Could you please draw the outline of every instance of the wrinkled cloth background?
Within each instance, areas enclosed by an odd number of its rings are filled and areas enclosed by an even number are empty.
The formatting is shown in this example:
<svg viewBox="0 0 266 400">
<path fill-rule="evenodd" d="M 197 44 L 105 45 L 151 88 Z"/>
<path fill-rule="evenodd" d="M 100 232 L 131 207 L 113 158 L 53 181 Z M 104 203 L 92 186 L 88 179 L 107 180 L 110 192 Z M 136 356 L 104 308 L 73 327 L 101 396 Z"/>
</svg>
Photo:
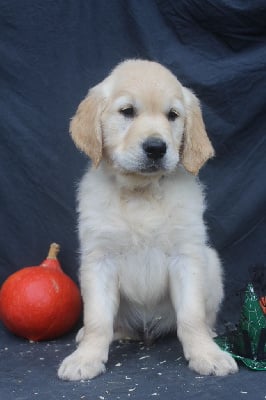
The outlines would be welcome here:
<svg viewBox="0 0 266 400">
<path fill-rule="evenodd" d="M 78 281 L 78 246 L 76 226 L 75 196 L 77 184 L 89 160 L 74 147 L 68 132 L 69 121 L 88 89 L 103 79 L 117 63 L 127 58 L 144 58 L 160 62 L 169 68 L 185 86 L 192 88 L 201 101 L 205 124 L 216 151 L 216 157 L 201 170 L 200 177 L 206 186 L 208 209 L 205 216 L 209 229 L 210 241 L 219 252 L 224 264 L 226 297 L 220 317 L 221 328 L 227 322 L 236 322 L 239 316 L 239 292 L 247 284 L 249 267 L 258 263 L 266 263 L 266 112 L 266 4 L 264 0 L 204 0 L 148 0 L 141 2 L 137 0 L 76 0 L 0 0 L 0 227 L 0 284 L 12 273 L 25 266 L 38 264 L 45 258 L 50 242 L 57 241 L 61 246 L 60 260 L 65 272 Z M 5 341 L 19 345 L 18 340 L 2 329 Z M 129 394 L 138 398 L 135 390 Z M 97 398 L 97 384 L 94 394 L 93 398 Z"/>
</svg>

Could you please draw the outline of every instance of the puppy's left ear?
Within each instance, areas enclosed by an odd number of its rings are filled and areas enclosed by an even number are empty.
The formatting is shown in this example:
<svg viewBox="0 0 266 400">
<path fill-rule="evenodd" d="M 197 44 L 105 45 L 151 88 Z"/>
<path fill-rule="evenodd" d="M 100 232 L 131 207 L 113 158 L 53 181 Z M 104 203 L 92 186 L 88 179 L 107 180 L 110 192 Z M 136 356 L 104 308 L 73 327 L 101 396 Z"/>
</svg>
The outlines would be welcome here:
<svg viewBox="0 0 266 400">
<path fill-rule="evenodd" d="M 182 87 L 185 103 L 186 113 L 186 117 L 182 152 L 181 157 L 181 161 L 186 170 L 197 176 L 200 169 L 209 158 L 213 157 L 215 153 L 207 134 L 203 120 L 199 102 L 196 96 L 188 89 L 183 87 Z"/>
</svg>

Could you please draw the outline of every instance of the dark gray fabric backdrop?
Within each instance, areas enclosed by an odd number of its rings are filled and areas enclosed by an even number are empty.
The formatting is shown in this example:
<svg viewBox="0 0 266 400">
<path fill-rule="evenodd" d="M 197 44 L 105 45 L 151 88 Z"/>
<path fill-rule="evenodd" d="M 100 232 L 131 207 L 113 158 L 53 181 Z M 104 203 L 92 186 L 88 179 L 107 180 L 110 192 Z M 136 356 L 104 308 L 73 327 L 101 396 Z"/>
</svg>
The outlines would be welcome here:
<svg viewBox="0 0 266 400">
<path fill-rule="evenodd" d="M 265 134 L 266 126 L 266 6 L 263 0 L 244 1 L 230 0 L 185 0 L 131 1 L 115 0 L 111 1 L 31 0 L 0 1 L 0 133 L 0 191 L 1 228 L 0 243 L 0 283 L 11 273 L 24 266 L 38 263 L 45 255 L 50 241 L 57 241 L 62 245 L 61 259 L 64 269 L 76 280 L 78 266 L 75 203 L 75 188 L 88 160 L 76 150 L 68 134 L 69 121 L 79 103 L 90 87 L 102 79 L 118 62 L 127 58 L 138 57 L 159 61 L 171 69 L 185 85 L 192 88 L 201 100 L 205 122 L 218 156 L 201 171 L 201 177 L 208 187 L 208 210 L 206 214 L 211 240 L 223 259 L 226 272 L 226 285 L 231 296 L 246 283 L 248 267 L 254 263 L 266 261 L 266 186 L 265 182 L 266 150 Z M 226 311 L 231 307 L 228 301 Z"/>
<path fill-rule="evenodd" d="M 265 168 L 266 143 L 265 139 L 266 121 L 265 109 L 266 103 L 266 1 L 258 0 L 242 2 L 235 0 L 211 1 L 190 0 L 126 1 L 72 1 L 68 0 L 4 1 L 0 3 L 0 127 L 1 131 L 0 152 L 0 199 L 1 221 L 0 252 L 0 276 L 1 282 L 11 273 L 24 266 L 38 263 L 44 258 L 50 242 L 57 241 L 62 245 L 61 260 L 65 270 L 76 280 L 78 266 L 75 203 L 75 188 L 87 162 L 87 158 L 76 150 L 68 134 L 69 121 L 79 103 L 90 87 L 102 79 L 118 62 L 127 58 L 138 57 L 159 61 L 171 69 L 187 87 L 191 87 L 200 98 L 207 129 L 218 155 L 201 171 L 201 178 L 207 184 L 208 206 L 206 215 L 211 241 L 222 257 L 226 273 L 227 299 L 225 303 L 225 314 L 234 312 L 237 291 L 245 285 L 248 269 L 253 263 L 266 262 L 266 226 L 265 222 L 266 200 Z"/>
</svg>

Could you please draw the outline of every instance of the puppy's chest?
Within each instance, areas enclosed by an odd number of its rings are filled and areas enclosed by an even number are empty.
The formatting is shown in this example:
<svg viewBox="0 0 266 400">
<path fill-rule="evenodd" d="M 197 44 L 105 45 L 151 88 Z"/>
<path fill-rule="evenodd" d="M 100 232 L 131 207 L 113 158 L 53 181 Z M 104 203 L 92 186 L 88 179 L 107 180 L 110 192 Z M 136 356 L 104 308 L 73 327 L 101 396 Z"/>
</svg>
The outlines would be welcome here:
<svg viewBox="0 0 266 400">
<path fill-rule="evenodd" d="M 123 223 L 128 236 L 131 239 L 132 243 L 141 244 L 156 245 L 156 242 L 161 243 L 170 235 L 176 225 L 178 217 L 177 212 L 165 200 L 164 196 L 160 192 L 156 194 L 152 194 L 143 192 L 145 193 L 135 193 L 130 195 L 122 194 L 119 200 L 118 211 L 120 217 Z"/>
</svg>

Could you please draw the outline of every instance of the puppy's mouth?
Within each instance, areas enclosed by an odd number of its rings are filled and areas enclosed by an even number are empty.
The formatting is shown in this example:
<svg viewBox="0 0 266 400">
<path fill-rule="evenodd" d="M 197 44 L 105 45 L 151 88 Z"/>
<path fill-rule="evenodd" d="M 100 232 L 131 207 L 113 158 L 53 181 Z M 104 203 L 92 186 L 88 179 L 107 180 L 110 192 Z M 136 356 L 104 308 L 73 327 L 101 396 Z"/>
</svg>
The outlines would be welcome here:
<svg viewBox="0 0 266 400">
<path fill-rule="evenodd" d="M 139 162 L 134 165 L 125 167 L 120 165 L 119 168 L 122 173 L 128 175 L 132 175 L 130 174 L 146 177 L 150 177 L 160 175 L 167 170 L 161 162 Z"/>
<path fill-rule="evenodd" d="M 149 177 L 160 175 L 170 171 L 170 169 L 166 158 L 162 158 L 158 160 L 152 160 L 144 156 L 138 158 L 132 157 L 134 158 L 127 157 L 125 162 L 116 162 L 114 165 L 124 174 L 131 174 Z"/>
<path fill-rule="evenodd" d="M 173 155 L 170 150 L 166 152 L 154 155 L 149 153 L 133 149 L 132 151 L 124 152 L 123 151 L 118 153 L 110 160 L 114 168 L 119 171 L 123 174 L 130 175 L 130 174 L 143 176 L 147 177 L 151 177 L 160 176 L 163 174 L 172 172 L 176 168 L 178 161 L 178 155 L 176 154 Z"/>
<path fill-rule="evenodd" d="M 165 169 L 161 162 L 149 162 L 144 165 L 140 167 L 139 172 L 143 174 L 149 174 L 156 173 L 162 171 L 166 170 Z"/>
</svg>

